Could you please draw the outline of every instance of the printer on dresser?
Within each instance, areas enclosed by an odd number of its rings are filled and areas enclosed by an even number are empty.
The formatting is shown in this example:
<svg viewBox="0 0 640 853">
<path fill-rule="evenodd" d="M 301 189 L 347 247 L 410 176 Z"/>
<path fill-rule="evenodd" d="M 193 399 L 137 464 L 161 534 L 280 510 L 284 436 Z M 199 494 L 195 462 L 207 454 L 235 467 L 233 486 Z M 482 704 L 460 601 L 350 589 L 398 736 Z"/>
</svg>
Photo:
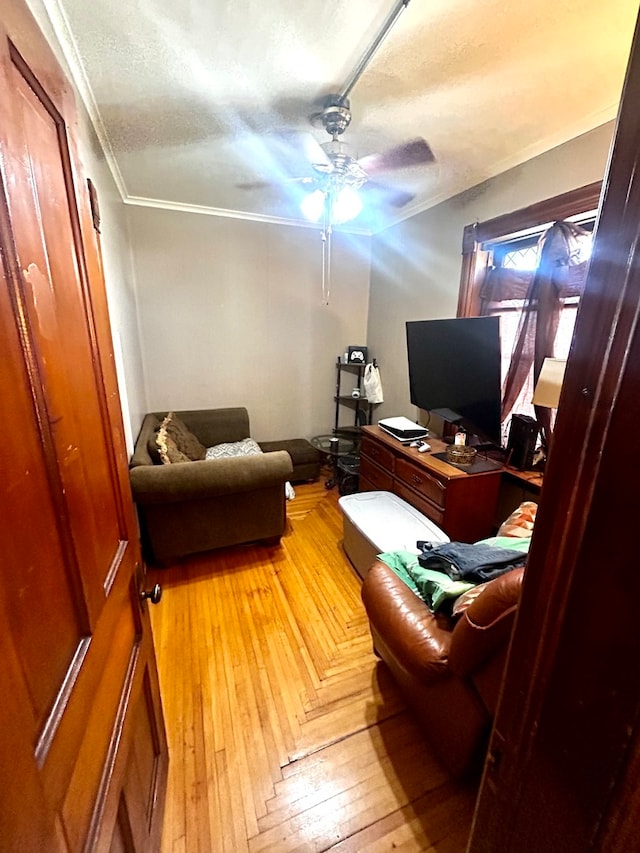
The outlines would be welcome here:
<svg viewBox="0 0 640 853">
<path fill-rule="evenodd" d="M 418 448 L 408 446 L 376 426 L 363 426 L 360 456 L 360 491 L 385 490 L 398 495 L 433 521 L 454 541 L 472 542 L 493 535 L 496 506 L 503 467 L 495 463 L 488 471 L 474 472 L 471 465 L 468 471 L 437 458 L 434 454 L 445 452 L 446 445 L 438 439 L 429 437 L 432 452 L 420 453 Z"/>
</svg>

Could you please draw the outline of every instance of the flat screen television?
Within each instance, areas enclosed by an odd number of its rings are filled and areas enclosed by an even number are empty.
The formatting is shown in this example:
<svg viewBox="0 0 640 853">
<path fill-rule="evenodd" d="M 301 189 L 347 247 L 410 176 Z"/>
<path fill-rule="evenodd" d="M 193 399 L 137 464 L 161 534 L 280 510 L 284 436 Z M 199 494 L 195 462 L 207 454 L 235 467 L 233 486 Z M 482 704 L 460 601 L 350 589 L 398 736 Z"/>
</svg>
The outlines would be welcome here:
<svg viewBox="0 0 640 853">
<path fill-rule="evenodd" d="M 437 320 L 407 321 L 406 325 L 410 394 L 412 404 L 422 409 L 441 416 L 444 420 L 461 424 L 475 439 L 474 444 L 488 443 L 501 447 L 501 358 L 499 317 L 474 317 Z"/>
</svg>

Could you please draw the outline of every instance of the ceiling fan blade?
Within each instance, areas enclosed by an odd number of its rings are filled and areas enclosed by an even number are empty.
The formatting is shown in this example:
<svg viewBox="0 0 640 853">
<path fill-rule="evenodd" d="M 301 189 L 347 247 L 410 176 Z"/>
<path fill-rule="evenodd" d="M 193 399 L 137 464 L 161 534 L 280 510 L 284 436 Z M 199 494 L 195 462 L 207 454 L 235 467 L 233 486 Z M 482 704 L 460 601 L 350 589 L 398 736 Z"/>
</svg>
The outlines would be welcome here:
<svg viewBox="0 0 640 853">
<path fill-rule="evenodd" d="M 368 175 L 375 176 L 386 172 L 435 162 L 435 157 L 428 143 L 423 138 L 417 138 L 381 153 L 368 155 L 358 160 L 358 164 L 363 168 Z"/>
<path fill-rule="evenodd" d="M 284 179 L 280 181 L 264 181 L 242 182 L 234 184 L 237 188 L 250 190 L 255 189 L 278 188 L 290 183 L 311 184 L 316 180 L 311 176 L 305 176 L 303 177 Z"/>
<path fill-rule="evenodd" d="M 359 192 L 365 194 L 373 203 L 383 203 L 398 208 L 403 207 L 415 198 L 415 194 L 410 192 L 373 181 L 367 181 L 366 185 L 360 188 Z"/>
<path fill-rule="evenodd" d="M 325 173 L 331 172 L 334 168 L 334 164 L 320 144 L 312 134 L 306 132 L 298 134 L 301 138 L 301 145 L 308 161 L 315 170 Z"/>
<path fill-rule="evenodd" d="M 334 167 L 332 162 L 320 144 L 311 133 L 299 131 L 281 131 L 270 136 L 270 147 L 276 155 L 286 166 L 287 171 L 291 174 L 299 174 L 309 170 L 310 165 L 314 170 L 326 173 L 333 171 Z"/>
</svg>

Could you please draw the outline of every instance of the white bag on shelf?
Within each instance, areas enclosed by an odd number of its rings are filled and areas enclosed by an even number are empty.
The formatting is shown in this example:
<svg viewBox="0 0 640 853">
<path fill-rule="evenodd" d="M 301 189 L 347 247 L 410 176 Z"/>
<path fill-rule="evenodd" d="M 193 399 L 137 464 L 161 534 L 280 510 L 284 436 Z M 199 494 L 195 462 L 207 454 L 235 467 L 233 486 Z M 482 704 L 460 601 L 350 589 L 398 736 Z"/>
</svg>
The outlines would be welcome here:
<svg viewBox="0 0 640 853">
<path fill-rule="evenodd" d="M 363 378 L 363 386 L 365 395 L 369 403 L 383 403 L 383 392 L 379 372 L 379 368 L 372 363 L 366 365 Z"/>
</svg>

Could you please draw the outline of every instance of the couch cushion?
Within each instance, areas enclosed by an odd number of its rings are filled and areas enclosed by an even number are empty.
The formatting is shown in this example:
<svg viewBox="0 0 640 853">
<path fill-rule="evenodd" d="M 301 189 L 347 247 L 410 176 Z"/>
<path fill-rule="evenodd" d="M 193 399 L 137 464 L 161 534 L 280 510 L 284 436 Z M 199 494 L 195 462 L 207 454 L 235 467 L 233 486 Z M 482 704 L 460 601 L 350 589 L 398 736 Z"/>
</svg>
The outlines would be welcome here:
<svg viewBox="0 0 640 853">
<path fill-rule="evenodd" d="M 264 453 L 282 450 L 288 451 L 293 465 L 292 481 L 314 480 L 319 476 L 321 464 L 321 453 L 305 439 L 288 439 L 282 441 L 258 442 Z"/>
<path fill-rule="evenodd" d="M 247 456 L 262 453 L 262 451 L 258 444 L 251 438 L 247 438 L 236 442 L 227 442 L 215 445 L 206 449 L 205 457 L 207 460 L 233 457 L 240 456 Z"/>
</svg>

